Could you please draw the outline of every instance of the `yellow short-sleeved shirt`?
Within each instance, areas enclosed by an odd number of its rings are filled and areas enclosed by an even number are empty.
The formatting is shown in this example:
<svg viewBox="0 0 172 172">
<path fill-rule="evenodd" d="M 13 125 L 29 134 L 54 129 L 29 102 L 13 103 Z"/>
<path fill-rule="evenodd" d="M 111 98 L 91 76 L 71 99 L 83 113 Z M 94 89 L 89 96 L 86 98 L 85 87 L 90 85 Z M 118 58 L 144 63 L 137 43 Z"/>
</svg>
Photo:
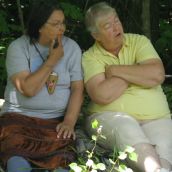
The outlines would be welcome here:
<svg viewBox="0 0 172 172">
<path fill-rule="evenodd" d="M 82 62 L 84 73 L 84 79 L 85 83 L 91 78 L 96 75 L 100 73 L 105 73 L 105 66 L 114 64 L 119 65 L 131 65 L 149 59 L 156 58 L 160 58 L 149 40 L 144 36 L 136 34 L 124 34 L 124 44 L 118 55 L 118 58 L 104 50 L 97 42 L 88 50 L 83 54 Z M 150 88 L 145 88 L 138 86 L 134 85 L 130 85 L 126 91 L 118 99 L 107 105 L 99 105 L 93 102 L 91 102 L 88 108 L 88 112 L 91 114 L 97 112 L 109 111 L 122 112 L 126 112 L 131 115 L 137 119 L 141 120 L 150 119 L 155 119 L 163 117 L 169 117 L 170 113 L 166 97 L 163 92 L 161 86 Z"/>
</svg>

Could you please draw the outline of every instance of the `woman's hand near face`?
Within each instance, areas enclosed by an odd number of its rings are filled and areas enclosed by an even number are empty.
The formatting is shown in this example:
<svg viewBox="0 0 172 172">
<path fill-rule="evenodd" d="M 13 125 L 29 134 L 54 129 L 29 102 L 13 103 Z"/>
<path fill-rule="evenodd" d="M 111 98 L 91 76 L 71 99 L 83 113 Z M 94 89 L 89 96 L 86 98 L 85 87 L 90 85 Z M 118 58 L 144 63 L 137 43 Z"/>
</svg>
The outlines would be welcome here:
<svg viewBox="0 0 172 172">
<path fill-rule="evenodd" d="M 60 36 L 59 40 L 58 38 L 59 44 L 57 48 L 53 48 L 54 44 L 54 42 L 53 40 L 50 46 L 50 51 L 48 59 L 43 64 L 38 70 L 32 73 L 25 71 L 20 72 L 12 76 L 11 79 L 13 83 L 19 92 L 24 95 L 28 97 L 32 97 L 36 95 L 42 88 L 45 84 L 46 83 L 50 73 L 52 72 L 54 67 L 64 55 L 64 52 L 61 39 L 62 36 Z"/>
<path fill-rule="evenodd" d="M 64 51 L 62 43 L 62 41 L 61 36 L 62 38 L 61 34 L 60 37 L 59 35 L 57 40 L 58 42 L 58 46 L 55 48 L 54 49 L 55 40 L 53 40 L 50 46 L 50 50 L 48 60 L 53 63 L 57 63 L 63 56 L 64 55 Z"/>
<path fill-rule="evenodd" d="M 56 128 L 57 134 L 57 138 L 60 138 L 61 136 L 65 139 L 66 138 L 71 138 L 72 137 L 75 141 L 76 136 L 74 131 L 74 127 L 69 124 L 68 124 L 63 121 L 64 122 L 59 123 Z"/>
</svg>

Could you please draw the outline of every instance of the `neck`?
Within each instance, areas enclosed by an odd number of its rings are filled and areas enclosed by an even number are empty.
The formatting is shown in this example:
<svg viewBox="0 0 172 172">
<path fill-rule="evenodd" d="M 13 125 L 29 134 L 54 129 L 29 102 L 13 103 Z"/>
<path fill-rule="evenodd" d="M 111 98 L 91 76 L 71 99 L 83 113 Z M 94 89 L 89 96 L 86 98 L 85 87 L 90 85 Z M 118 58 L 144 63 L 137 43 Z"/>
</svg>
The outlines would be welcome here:
<svg viewBox="0 0 172 172">
<path fill-rule="evenodd" d="M 122 47 L 122 44 L 121 46 L 112 50 L 109 50 L 109 52 L 116 56 L 118 56 L 119 52 Z"/>
<path fill-rule="evenodd" d="M 112 54 L 116 56 L 118 56 L 119 52 L 122 47 L 123 44 L 119 45 L 118 47 L 110 48 L 105 46 L 100 42 L 98 42 L 105 50 Z"/>
<path fill-rule="evenodd" d="M 50 46 L 51 42 L 50 41 L 46 41 L 48 40 L 40 37 L 38 40 L 38 43 L 43 46 Z"/>
<path fill-rule="evenodd" d="M 119 52 L 122 47 L 122 45 L 121 45 L 118 47 L 113 49 L 109 49 L 104 47 L 106 51 L 107 51 L 112 54 L 116 56 L 118 56 Z"/>
</svg>

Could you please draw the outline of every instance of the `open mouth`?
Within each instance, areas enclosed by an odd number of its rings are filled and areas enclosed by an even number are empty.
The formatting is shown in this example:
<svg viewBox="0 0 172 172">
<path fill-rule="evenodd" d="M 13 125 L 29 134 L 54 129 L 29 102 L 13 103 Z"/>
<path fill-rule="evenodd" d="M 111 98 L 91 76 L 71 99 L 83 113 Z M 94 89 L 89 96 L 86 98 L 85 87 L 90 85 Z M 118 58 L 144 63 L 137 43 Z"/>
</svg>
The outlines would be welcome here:
<svg viewBox="0 0 172 172">
<path fill-rule="evenodd" d="M 121 35 L 121 33 L 119 33 L 115 36 L 117 37 Z"/>
<path fill-rule="evenodd" d="M 121 36 L 121 33 L 118 33 L 113 36 L 116 38 L 117 38 Z"/>
</svg>

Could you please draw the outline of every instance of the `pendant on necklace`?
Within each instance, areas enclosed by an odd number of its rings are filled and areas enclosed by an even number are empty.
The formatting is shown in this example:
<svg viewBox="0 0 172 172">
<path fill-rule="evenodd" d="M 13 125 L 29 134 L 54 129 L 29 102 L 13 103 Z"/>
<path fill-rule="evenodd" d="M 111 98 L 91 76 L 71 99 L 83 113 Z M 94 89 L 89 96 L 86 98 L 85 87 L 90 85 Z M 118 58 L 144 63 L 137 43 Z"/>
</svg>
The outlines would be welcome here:
<svg viewBox="0 0 172 172">
<path fill-rule="evenodd" d="M 53 72 L 49 75 L 47 82 L 46 81 L 47 89 L 49 94 L 53 94 L 55 90 L 58 79 L 58 77 L 57 73 Z"/>
</svg>

